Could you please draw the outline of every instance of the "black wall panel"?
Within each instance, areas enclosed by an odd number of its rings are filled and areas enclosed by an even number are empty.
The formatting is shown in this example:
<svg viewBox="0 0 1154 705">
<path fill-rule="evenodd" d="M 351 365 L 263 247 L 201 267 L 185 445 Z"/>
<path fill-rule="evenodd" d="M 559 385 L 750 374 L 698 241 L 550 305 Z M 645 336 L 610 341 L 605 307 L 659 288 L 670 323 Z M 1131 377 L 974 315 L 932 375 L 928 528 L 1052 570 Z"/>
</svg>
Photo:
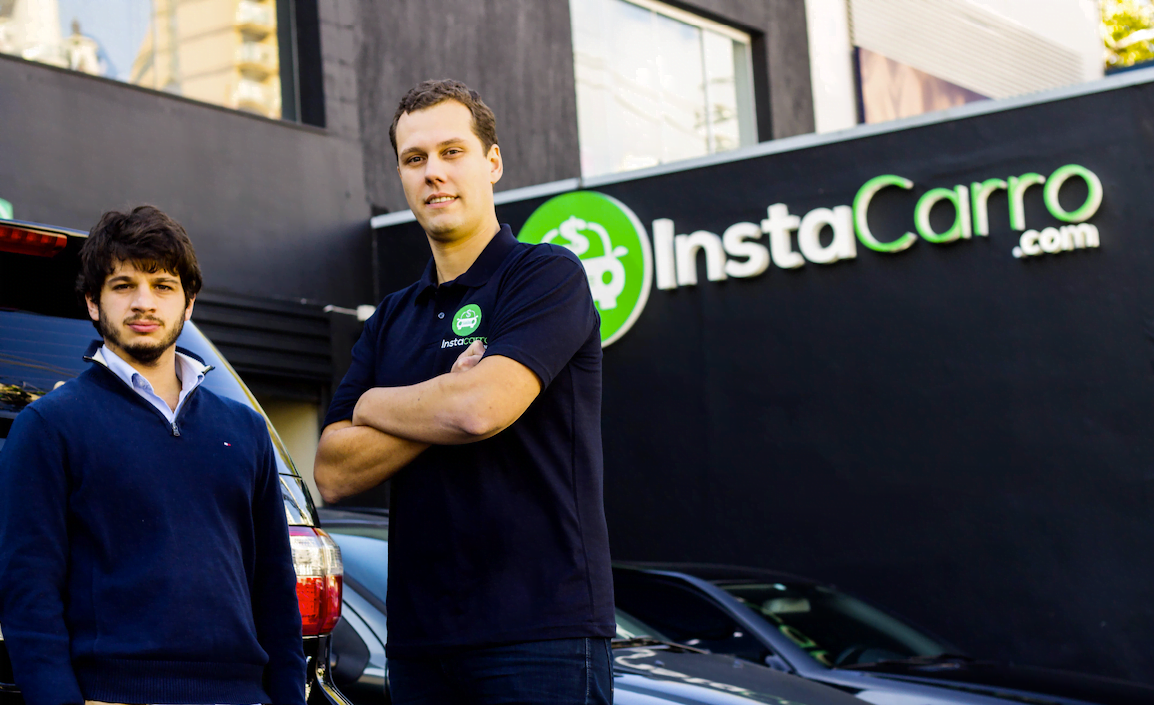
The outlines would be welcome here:
<svg viewBox="0 0 1154 705">
<path fill-rule="evenodd" d="M 876 197 L 869 220 L 880 240 L 913 229 L 914 204 L 926 190 L 1082 164 L 1102 178 L 1105 197 L 1092 222 L 1101 232 L 1101 247 L 1021 260 L 1010 255 L 1020 235 L 1010 230 L 1005 193 L 990 198 L 991 234 L 940 246 L 921 240 L 904 253 L 880 254 L 859 245 L 857 259 L 786 271 L 773 266 L 758 278 L 708 282 L 671 291 L 654 290 L 634 328 L 606 350 L 604 409 L 607 508 L 615 558 L 750 564 L 837 582 L 921 623 L 976 655 L 1154 682 L 1154 379 L 1154 116 L 1154 85 L 1145 84 L 598 187 L 628 205 L 651 232 L 654 218 L 672 218 L 678 234 L 703 229 L 719 234 L 736 221 L 761 222 L 770 203 L 787 203 L 794 214 L 851 203 L 864 182 L 885 173 L 912 178 L 914 190 L 887 189 Z M 384 292 L 400 288 L 418 276 L 428 255 L 412 222 L 377 232 Z M 1057 225 L 1035 186 L 1024 199 L 1029 228 Z M 499 206 L 499 216 L 517 230 L 544 198 Z M 1072 184 L 1062 202 L 1080 200 Z"/>
<path fill-rule="evenodd" d="M 189 231 L 205 274 L 205 289 L 276 298 L 304 298 L 348 307 L 371 301 L 369 207 L 365 196 L 360 142 L 317 128 L 270 120 L 0 55 L 0 197 L 13 203 L 16 218 L 88 230 L 103 211 L 150 203 L 173 215 Z"/>
</svg>

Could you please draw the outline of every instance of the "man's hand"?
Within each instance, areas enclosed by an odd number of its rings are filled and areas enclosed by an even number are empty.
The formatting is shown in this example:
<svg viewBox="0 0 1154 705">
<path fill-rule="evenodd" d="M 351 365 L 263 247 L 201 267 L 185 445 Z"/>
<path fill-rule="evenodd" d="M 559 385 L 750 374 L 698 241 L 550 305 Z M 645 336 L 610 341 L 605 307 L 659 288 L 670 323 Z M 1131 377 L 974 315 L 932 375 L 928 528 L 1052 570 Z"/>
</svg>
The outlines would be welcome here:
<svg viewBox="0 0 1154 705">
<path fill-rule="evenodd" d="M 314 467 L 314 479 L 325 501 L 331 503 L 377 486 L 407 465 L 427 448 L 427 444 L 396 437 L 366 426 L 355 426 L 348 420 L 331 424 L 325 428 L 318 444 Z"/>
<path fill-rule="evenodd" d="M 458 357 L 451 369 L 452 373 L 464 372 L 474 367 L 481 359 L 485 352 L 486 346 L 482 341 L 476 340 Z"/>
</svg>

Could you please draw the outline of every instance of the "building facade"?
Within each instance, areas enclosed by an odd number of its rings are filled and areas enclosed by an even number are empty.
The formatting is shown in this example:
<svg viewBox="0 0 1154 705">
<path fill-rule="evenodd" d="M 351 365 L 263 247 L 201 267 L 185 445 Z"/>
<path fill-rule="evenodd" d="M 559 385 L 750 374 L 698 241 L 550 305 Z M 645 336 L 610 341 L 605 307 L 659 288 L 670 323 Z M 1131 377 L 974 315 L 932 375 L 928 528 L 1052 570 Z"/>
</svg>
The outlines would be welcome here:
<svg viewBox="0 0 1154 705">
<path fill-rule="evenodd" d="M 1140 471 L 1152 457 L 1135 421 L 1150 418 L 1142 345 L 1141 233 L 1151 223 L 1138 195 L 1146 169 L 1131 146 L 1149 140 L 1136 118 L 1152 98 L 1145 77 L 1095 93 L 1072 88 L 1103 76 L 1094 0 L 483 0 L 107 0 L 0 0 L 0 215 L 85 229 L 106 209 L 153 202 L 187 225 L 207 279 L 194 318 L 256 391 L 307 478 L 324 409 L 360 330 L 356 309 L 416 279 L 430 255 L 406 208 L 388 133 L 398 99 L 419 80 L 453 76 L 479 91 L 496 114 L 506 174 L 498 185 L 499 215 L 521 228 L 555 195 L 594 190 L 631 205 L 651 240 L 651 281 L 632 285 L 603 251 L 594 295 L 616 337 L 606 352 L 607 506 L 618 558 L 723 561 L 810 573 L 892 606 L 986 656 L 1148 680 L 1150 624 L 1142 517 L 1150 508 Z M 1072 163 L 1096 173 L 1105 189 L 1098 235 L 1049 222 L 1042 181 Z M 893 178 L 876 204 L 876 251 L 852 216 L 863 185 L 879 175 L 914 181 L 904 202 Z M 957 206 L 999 178 L 986 197 L 988 220 Z M 1022 96 L 1065 88 L 1076 92 L 1038 102 Z M 1095 331 L 1112 345 L 1097 348 L 1078 331 Z M 1054 196 L 1061 210 L 1090 192 Z M 649 298 L 644 317 L 621 313 Z M 1023 189 L 1011 208 L 1010 177 Z"/>
</svg>

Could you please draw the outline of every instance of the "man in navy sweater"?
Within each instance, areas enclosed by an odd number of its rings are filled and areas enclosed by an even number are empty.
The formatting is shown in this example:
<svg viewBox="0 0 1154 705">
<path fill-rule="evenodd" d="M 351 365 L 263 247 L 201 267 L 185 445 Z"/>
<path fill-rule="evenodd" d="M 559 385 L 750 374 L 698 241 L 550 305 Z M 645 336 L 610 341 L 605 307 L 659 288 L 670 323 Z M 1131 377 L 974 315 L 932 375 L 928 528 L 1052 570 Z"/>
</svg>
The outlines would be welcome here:
<svg viewBox="0 0 1154 705">
<path fill-rule="evenodd" d="M 126 703 L 261 703 L 304 705 L 305 666 L 294 571 L 274 452 L 263 419 L 251 409 L 198 387 L 212 367 L 175 347 L 202 281 L 191 242 L 180 225 L 155 208 L 144 206 L 127 213 L 106 212 L 82 248 L 78 288 L 104 344 L 88 358 L 93 365 L 78 377 L 28 406 L 15 420 L 0 458 L 0 617 L 17 681 L 28 705 L 82 705 L 87 701 Z"/>
</svg>

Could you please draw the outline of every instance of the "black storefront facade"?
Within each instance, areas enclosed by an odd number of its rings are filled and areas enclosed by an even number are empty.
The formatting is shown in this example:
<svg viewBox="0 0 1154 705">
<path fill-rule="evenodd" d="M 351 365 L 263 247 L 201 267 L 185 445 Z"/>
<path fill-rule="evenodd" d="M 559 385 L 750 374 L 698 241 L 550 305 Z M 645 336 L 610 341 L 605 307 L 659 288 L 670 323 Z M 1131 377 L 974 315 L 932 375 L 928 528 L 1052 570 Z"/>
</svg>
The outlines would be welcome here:
<svg viewBox="0 0 1154 705">
<path fill-rule="evenodd" d="M 1154 72 L 1147 70 L 1048 95 L 971 106 L 902 122 L 768 143 L 720 158 L 606 178 L 564 181 L 498 194 L 498 215 L 525 239 L 554 241 L 582 254 L 606 322 L 604 415 L 606 501 L 615 558 L 761 565 L 831 581 L 892 608 L 980 656 L 1149 681 L 1154 670 L 1154 532 L 1147 521 L 1154 509 L 1154 288 L 1154 162 Z M 416 279 L 429 256 L 422 232 L 407 212 L 374 218 L 379 289 L 390 292 Z"/>
</svg>

